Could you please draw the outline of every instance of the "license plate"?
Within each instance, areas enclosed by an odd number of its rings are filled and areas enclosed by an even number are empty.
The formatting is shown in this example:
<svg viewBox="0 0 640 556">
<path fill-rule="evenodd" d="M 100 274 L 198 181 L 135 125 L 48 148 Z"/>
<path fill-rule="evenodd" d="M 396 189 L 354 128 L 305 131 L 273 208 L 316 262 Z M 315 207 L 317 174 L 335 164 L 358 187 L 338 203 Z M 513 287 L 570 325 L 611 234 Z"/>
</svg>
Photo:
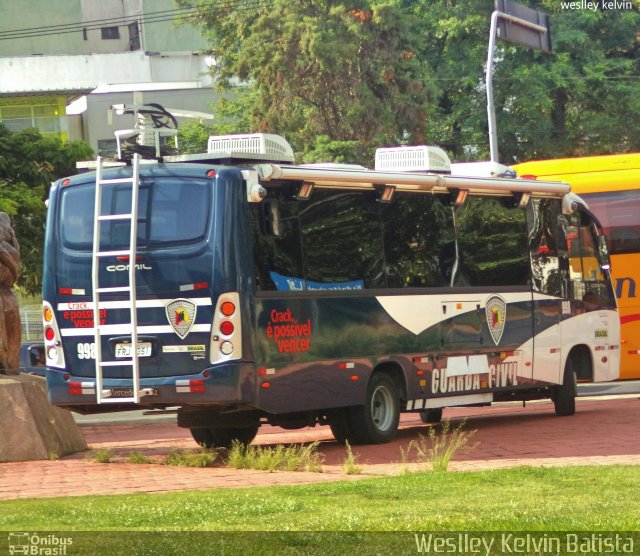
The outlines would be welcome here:
<svg viewBox="0 0 640 556">
<path fill-rule="evenodd" d="M 109 389 L 111 398 L 129 398 L 133 397 L 133 389 L 124 387 L 117 387 Z M 150 396 L 159 396 L 159 391 L 155 388 L 143 388 L 141 392 L 141 397 Z"/>
<path fill-rule="evenodd" d="M 132 344 L 126 343 L 122 343 L 120 344 L 116 344 L 115 349 L 115 356 L 119 358 L 127 358 L 132 357 Z M 137 344 L 137 357 L 150 357 L 152 352 L 152 346 L 150 342 L 142 342 Z"/>
</svg>

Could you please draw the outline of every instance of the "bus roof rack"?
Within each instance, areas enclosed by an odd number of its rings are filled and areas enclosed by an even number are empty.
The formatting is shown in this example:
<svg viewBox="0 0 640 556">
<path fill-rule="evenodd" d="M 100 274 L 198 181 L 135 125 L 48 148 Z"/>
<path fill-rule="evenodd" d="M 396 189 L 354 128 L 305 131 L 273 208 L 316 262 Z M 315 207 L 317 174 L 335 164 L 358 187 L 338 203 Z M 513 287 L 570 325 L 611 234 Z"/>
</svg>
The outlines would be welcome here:
<svg viewBox="0 0 640 556">
<path fill-rule="evenodd" d="M 339 169 L 328 167 L 293 166 L 270 164 L 258 164 L 254 166 L 261 183 L 270 182 L 274 184 L 278 182 L 298 182 L 323 188 L 333 188 L 374 189 L 387 186 L 407 191 L 429 191 L 433 193 L 446 193 L 454 189 L 474 193 L 489 195 L 503 195 L 517 193 L 527 193 L 544 196 L 566 195 L 570 191 L 569 184 L 558 182 L 546 182 L 516 178 L 499 178 L 455 176 L 436 173 L 418 172 L 385 171 L 377 170 Z"/>
</svg>

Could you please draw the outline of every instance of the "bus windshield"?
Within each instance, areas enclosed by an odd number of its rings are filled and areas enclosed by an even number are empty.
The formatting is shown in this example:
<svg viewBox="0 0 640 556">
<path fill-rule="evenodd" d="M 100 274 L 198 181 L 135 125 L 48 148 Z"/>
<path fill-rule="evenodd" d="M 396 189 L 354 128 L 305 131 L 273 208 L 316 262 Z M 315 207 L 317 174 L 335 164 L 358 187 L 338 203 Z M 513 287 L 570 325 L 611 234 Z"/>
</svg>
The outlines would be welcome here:
<svg viewBox="0 0 640 556">
<path fill-rule="evenodd" d="M 640 252 L 640 221 L 637 216 L 640 212 L 640 190 L 628 190 L 624 191 L 612 191 L 600 193 L 580 194 L 588 204 L 590 209 L 597 215 L 609 240 L 609 249 L 612 254 L 619 254 Z"/>
</svg>

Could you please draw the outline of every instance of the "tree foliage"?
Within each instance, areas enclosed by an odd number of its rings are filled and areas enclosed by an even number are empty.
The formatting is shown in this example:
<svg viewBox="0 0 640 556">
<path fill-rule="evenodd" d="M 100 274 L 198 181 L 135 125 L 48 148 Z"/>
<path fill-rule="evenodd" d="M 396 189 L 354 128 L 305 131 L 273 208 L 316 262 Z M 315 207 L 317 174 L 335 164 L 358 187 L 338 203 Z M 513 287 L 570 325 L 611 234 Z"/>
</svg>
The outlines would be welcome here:
<svg viewBox="0 0 640 556">
<path fill-rule="evenodd" d="M 412 16 L 399 1 L 359 0 L 352 1 L 308 0 L 297 2 L 274 0 L 256 9 L 241 9 L 241 3 L 219 7 L 215 1 L 205 0 L 197 4 L 203 8 L 199 23 L 207 32 L 217 62 L 215 72 L 221 86 L 229 89 L 241 82 L 240 87 L 250 86 L 253 92 L 252 130 L 277 132 L 287 136 L 297 150 L 306 154 L 312 150 L 318 136 L 327 136 L 335 141 L 356 141 L 360 156 L 370 153 L 373 146 L 405 140 L 421 143 L 430 97 L 428 83 L 422 74 L 423 64 L 416 59 L 417 36 L 410 32 Z M 180 0 L 181 5 L 193 3 Z"/>
<path fill-rule="evenodd" d="M 553 54 L 546 54 L 498 40 L 494 64 L 494 94 L 501 161 L 508 163 L 525 160 L 640 150 L 640 134 L 637 126 L 629 125 L 640 117 L 640 15 L 637 4 L 615 9 L 570 9 L 558 0 L 521 0 L 522 3 L 550 14 Z M 445 146 L 456 159 L 488 159 L 485 71 L 492 3 L 484 0 L 420 0 L 410 3 L 422 24 L 417 31 L 426 37 L 418 54 L 421 58 L 431 60 L 432 78 L 438 86 L 437 108 L 425 131 L 429 142 Z"/>
<path fill-rule="evenodd" d="M 485 71 L 492 1 L 484 0 L 275 0 L 267 2 L 200 0 L 177 0 L 180 5 L 202 7 L 197 21 L 209 39 L 217 63 L 215 71 L 219 84 L 228 90 L 250 90 L 244 97 L 240 131 L 270 131 L 286 135 L 305 161 L 324 155 L 336 160 L 369 162 L 373 146 L 425 142 L 444 146 L 456 160 L 488 159 Z M 525 4 L 551 14 L 553 54 L 547 55 L 499 40 L 495 60 L 494 90 L 501 161 L 509 163 L 531 159 L 640 150 L 640 128 L 634 124 L 640 117 L 640 13 L 638 0 L 610 9 L 571 9 L 558 0 L 520 0 Z"/>
<path fill-rule="evenodd" d="M 90 158 L 94 155 L 86 143 L 77 141 L 65 142 L 56 137 L 42 135 L 36 129 L 27 129 L 13 134 L 0 124 L 0 211 L 5 212 L 10 216 L 21 249 L 22 271 L 18 284 L 26 293 L 36 294 L 40 289 L 41 285 L 44 232 L 46 213 L 45 201 L 50 183 L 64 176 L 76 173 L 75 161 Z"/>
<path fill-rule="evenodd" d="M 504 60 L 497 65 L 499 120 L 503 158 L 508 161 L 633 151 L 640 150 L 640 129 L 632 123 L 640 117 L 640 15 L 639 9 L 563 10 L 557 0 L 545 0 L 535 4 L 551 14 L 553 54 L 549 56 L 515 47 L 503 46 Z"/>
</svg>

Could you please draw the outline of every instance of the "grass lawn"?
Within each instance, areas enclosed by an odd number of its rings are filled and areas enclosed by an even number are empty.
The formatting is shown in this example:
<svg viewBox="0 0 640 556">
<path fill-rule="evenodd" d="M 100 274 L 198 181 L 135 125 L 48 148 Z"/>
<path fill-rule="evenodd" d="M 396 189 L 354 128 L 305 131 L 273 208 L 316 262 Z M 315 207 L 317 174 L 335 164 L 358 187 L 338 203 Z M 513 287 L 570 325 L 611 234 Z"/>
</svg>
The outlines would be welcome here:
<svg viewBox="0 0 640 556">
<path fill-rule="evenodd" d="M 0 501 L 0 531 L 38 531 L 41 537 L 53 534 L 74 543 L 65 554 L 106 554 L 110 556 L 146 554 L 408 554 L 528 554 L 611 553 L 601 543 L 621 541 L 615 554 L 638 553 L 640 539 L 640 466 L 600 466 L 596 467 L 522 468 L 480 472 L 418 473 L 392 477 L 299 486 L 209 490 L 172 493 Z M 527 536 L 526 542 L 543 542 L 547 546 L 529 545 L 527 551 L 517 551 L 518 534 Z M 7 535 L 0 534 L 0 551 L 6 542 Z M 612 540 L 616 532 L 634 532 Z M 444 543 L 436 550 L 434 542 Z"/>
<path fill-rule="evenodd" d="M 494 471 L 408 474 L 395 477 L 299 486 L 209 490 L 172 493 L 0 501 L 0 530 L 73 530 L 94 531 L 153 530 L 252 531 L 256 530 L 321 531 L 514 530 L 640 530 L 640 466 L 599 466 L 595 467 L 534 468 L 526 467 Z"/>
</svg>

